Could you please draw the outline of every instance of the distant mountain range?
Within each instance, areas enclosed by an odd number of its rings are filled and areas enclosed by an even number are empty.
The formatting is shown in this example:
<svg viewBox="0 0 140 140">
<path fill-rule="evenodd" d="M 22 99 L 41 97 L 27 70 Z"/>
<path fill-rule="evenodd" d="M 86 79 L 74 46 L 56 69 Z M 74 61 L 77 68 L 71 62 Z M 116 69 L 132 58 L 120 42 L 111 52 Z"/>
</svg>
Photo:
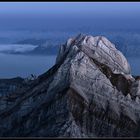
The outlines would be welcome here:
<svg viewBox="0 0 140 140">
<path fill-rule="evenodd" d="M 16 50 L 14 46 L 13 49 L 5 50 L 0 51 L 4 53 L 15 54 L 33 55 L 57 55 L 58 51 L 60 47 L 60 45 L 57 45 L 62 43 L 55 42 L 54 40 L 45 39 L 42 39 L 28 38 L 30 39 L 26 39 L 15 42 L 13 42 L 11 46 L 14 45 L 16 45 Z M 129 35 L 126 36 L 122 34 L 116 34 L 114 35 L 110 35 L 110 40 L 114 43 L 116 48 L 122 52 L 127 57 L 133 56 L 132 57 L 140 56 L 140 40 L 138 35 L 133 35 L 135 36 Z M 20 47 L 18 49 L 18 43 Z M 25 49 L 24 50 L 24 46 L 25 44 Z M 26 46 L 27 45 L 32 45 L 30 46 Z M 31 47 L 30 48 L 30 49 L 27 48 Z M 59 42 L 61 42 L 60 40 Z"/>
<path fill-rule="evenodd" d="M 135 36 L 137 37 L 130 36 L 126 37 L 128 36 L 124 37 L 126 36 L 122 37 L 124 36 L 115 36 L 117 37 L 112 37 L 111 40 L 115 45 L 116 48 L 122 52 L 123 52 L 123 54 L 127 57 L 139 57 L 140 55 L 140 41 L 139 37 Z"/>
<path fill-rule="evenodd" d="M 38 45 L 42 44 L 46 42 L 46 39 L 37 39 L 31 38 L 29 39 L 21 40 L 17 42 L 13 43 L 16 44 L 27 44 L 34 45 Z"/>
<path fill-rule="evenodd" d="M 39 47 L 35 47 L 33 50 L 26 52 L 24 52 L 24 54 L 39 55 L 55 55 L 57 54 L 59 49 L 59 45 L 58 45 L 54 43 L 50 43 L 50 41 L 48 41 L 45 39 L 25 39 L 27 40 L 22 40 L 15 43 L 18 44 L 25 44 L 36 45 Z"/>
<path fill-rule="evenodd" d="M 7 44 L 3 43 L 5 44 L 0 44 L 0 51 L 1 53 L 10 54 L 16 54 L 33 55 L 56 55 L 58 53 L 59 45 L 56 44 L 58 43 L 49 43 L 51 42 L 45 39 L 25 39 L 20 41 Z"/>
<path fill-rule="evenodd" d="M 122 52 L 123 52 L 124 55 L 128 57 L 130 56 L 135 57 L 140 55 L 140 41 L 139 36 L 134 34 L 134 36 L 130 35 L 124 36 L 126 35 L 117 34 L 119 35 L 115 34 L 117 35 L 112 35 L 110 38 L 110 40 L 114 43 L 116 48 Z M 40 55 L 56 55 L 58 52 L 60 45 L 57 44 L 57 43 L 50 41 L 45 40 L 47 39 L 35 39 L 34 38 L 30 39 L 22 40 L 15 43 L 20 44 L 24 44 L 37 45 L 39 46 L 30 51 L 24 53 L 28 54 L 37 55 L 39 54 Z"/>
</svg>

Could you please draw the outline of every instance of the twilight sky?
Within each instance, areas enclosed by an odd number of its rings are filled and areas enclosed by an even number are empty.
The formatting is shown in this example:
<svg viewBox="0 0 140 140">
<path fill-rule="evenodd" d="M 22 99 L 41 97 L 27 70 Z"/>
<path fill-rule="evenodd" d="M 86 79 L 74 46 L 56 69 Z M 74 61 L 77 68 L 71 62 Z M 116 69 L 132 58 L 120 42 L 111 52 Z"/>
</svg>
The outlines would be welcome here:
<svg viewBox="0 0 140 140">
<path fill-rule="evenodd" d="M 140 15 L 140 2 L 0 2 L 0 16 L 4 16 L 11 15 L 9 16 L 22 15 L 28 16 L 30 15 L 34 16 L 35 15 L 62 16 L 84 16 L 84 14 L 86 15 L 93 16 L 97 16 L 118 17 L 122 16 L 121 17 L 125 16 L 126 17 L 136 17 Z"/>
<path fill-rule="evenodd" d="M 140 29 L 140 2 L 0 2 L 0 30 L 11 29 L 28 28 L 37 29 L 37 28 L 55 30 L 59 28 L 64 28 L 71 30 L 74 28 L 78 29 L 79 28 L 89 28 L 94 26 L 94 28 L 112 28 L 116 29 L 117 27 L 123 29 L 125 28 L 130 29 L 130 28 L 134 29 Z"/>
</svg>

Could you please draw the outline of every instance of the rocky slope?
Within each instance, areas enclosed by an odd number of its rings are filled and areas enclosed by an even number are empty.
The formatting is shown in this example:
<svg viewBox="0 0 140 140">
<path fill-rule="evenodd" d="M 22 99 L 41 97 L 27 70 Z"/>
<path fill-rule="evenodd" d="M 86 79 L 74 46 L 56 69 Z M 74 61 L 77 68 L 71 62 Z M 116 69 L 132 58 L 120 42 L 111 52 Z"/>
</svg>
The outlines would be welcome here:
<svg viewBox="0 0 140 140">
<path fill-rule="evenodd" d="M 14 77 L 16 78 L 6 79 L 0 79 L 0 97 L 9 95 L 11 92 L 11 94 L 17 90 L 17 88 L 20 88 L 25 85 L 24 83 L 24 79 L 20 77 Z"/>
<path fill-rule="evenodd" d="M 114 47 L 116 46 L 104 37 L 100 36 L 94 37 L 79 34 L 77 37 L 69 39 L 65 44 L 61 46 L 55 65 L 45 73 L 41 75 L 27 86 L 7 97 L 0 99 L 0 136 L 21 136 L 30 137 L 34 136 L 41 137 L 136 137 L 140 136 L 140 99 L 139 101 L 140 93 L 140 77 L 132 77 L 129 64 L 123 54 Z"/>
</svg>

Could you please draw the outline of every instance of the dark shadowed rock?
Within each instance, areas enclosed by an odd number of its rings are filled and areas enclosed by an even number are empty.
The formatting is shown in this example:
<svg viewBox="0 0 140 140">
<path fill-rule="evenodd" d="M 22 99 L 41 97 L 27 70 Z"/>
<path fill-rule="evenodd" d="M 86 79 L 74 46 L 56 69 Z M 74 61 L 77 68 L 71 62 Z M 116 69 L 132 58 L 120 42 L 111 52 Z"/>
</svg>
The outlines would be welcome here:
<svg viewBox="0 0 140 140">
<path fill-rule="evenodd" d="M 134 87 L 138 87 L 138 83 L 135 84 L 136 81 L 131 74 L 129 63 L 120 51 L 118 51 L 112 43 L 104 37 L 100 36 L 95 37 L 82 35 L 80 33 L 77 37 L 69 39 L 60 49 L 56 61 L 56 63 L 53 67 L 33 81 L 30 87 L 26 87 L 14 95 L 16 96 L 9 101 L 10 97 L 5 98 L 0 100 L 1 105 L 0 108 L 0 136 L 26 136 L 30 137 L 34 136 L 47 137 L 135 137 L 140 136 L 140 103 L 138 93 Z"/>
<path fill-rule="evenodd" d="M 22 87 L 23 85 L 24 87 L 24 79 L 20 77 L 15 77 L 17 78 L 5 79 L 0 79 L 0 97 L 9 95 L 11 93 L 16 91 L 17 89 Z"/>
</svg>

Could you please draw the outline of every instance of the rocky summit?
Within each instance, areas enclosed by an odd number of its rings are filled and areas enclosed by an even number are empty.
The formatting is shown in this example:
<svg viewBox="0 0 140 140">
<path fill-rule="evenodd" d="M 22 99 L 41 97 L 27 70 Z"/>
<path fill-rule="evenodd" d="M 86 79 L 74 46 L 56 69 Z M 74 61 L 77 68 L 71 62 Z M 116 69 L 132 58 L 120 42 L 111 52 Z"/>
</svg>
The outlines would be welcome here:
<svg viewBox="0 0 140 140">
<path fill-rule="evenodd" d="M 106 38 L 102 36 L 87 36 L 81 34 L 73 38 L 68 39 L 66 43 L 61 46 L 54 66 L 29 84 L 31 86 L 26 86 L 14 93 L 0 99 L 0 136 L 3 137 L 74 137 L 139 137 L 140 135 L 140 78 L 131 75 L 131 68 L 124 55 L 120 51 L 116 49 L 115 45 Z"/>
</svg>

